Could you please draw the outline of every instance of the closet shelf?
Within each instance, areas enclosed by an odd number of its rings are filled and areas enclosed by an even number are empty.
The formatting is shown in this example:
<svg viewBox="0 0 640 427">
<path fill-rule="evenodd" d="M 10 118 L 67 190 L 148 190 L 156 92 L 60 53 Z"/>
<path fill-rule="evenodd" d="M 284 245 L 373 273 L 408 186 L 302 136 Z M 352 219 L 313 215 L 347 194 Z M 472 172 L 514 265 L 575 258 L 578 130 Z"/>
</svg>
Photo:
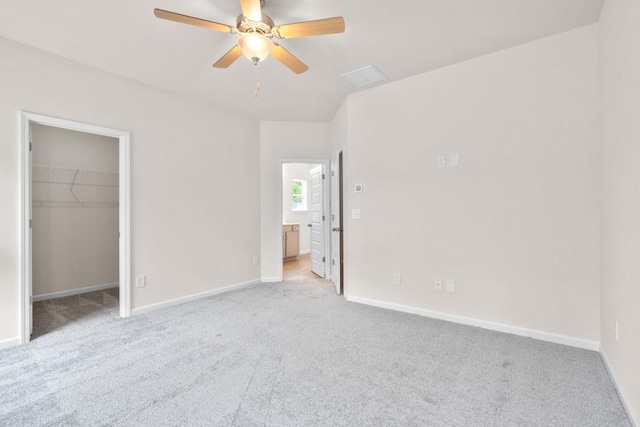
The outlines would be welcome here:
<svg viewBox="0 0 640 427">
<path fill-rule="evenodd" d="M 73 204 L 82 205 L 118 206 L 119 173 L 39 165 L 32 167 L 33 201 L 41 204 L 46 203 L 60 204 L 67 206 Z"/>
</svg>

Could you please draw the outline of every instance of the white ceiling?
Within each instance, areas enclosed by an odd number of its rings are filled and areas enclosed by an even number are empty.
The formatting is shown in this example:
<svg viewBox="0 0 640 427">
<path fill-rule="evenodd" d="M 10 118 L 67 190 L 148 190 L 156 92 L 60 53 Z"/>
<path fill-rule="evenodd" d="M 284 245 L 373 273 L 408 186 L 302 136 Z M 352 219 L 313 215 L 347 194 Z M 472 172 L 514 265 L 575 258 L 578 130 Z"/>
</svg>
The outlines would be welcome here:
<svg viewBox="0 0 640 427">
<path fill-rule="evenodd" d="M 287 40 L 279 42 L 311 68 L 305 73 L 297 76 L 271 57 L 256 67 L 243 57 L 226 70 L 214 69 L 211 65 L 235 44 L 235 36 L 154 18 L 153 11 L 155 7 L 232 25 L 240 12 L 239 0 L 0 0 L 0 36 L 42 49 L 58 55 L 194 99 L 262 120 L 329 121 L 347 94 L 358 91 L 339 75 L 372 63 L 390 78 L 386 82 L 398 80 L 495 51 L 596 22 L 603 0 L 395 0 L 391 1 L 353 0 L 267 0 L 263 11 L 279 24 L 339 16 L 346 18 L 346 32 L 342 34 Z M 257 99 L 252 95 L 258 81 L 262 86 Z"/>
</svg>

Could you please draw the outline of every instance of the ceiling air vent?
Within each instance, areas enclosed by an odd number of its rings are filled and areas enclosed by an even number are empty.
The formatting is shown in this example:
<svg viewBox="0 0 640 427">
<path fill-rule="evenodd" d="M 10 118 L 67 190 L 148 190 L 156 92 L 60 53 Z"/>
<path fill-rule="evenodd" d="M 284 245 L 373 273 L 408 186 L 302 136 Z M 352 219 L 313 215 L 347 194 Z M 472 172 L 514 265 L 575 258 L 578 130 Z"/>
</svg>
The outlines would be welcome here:
<svg viewBox="0 0 640 427">
<path fill-rule="evenodd" d="M 385 80 L 387 77 L 378 69 L 374 65 L 371 65 L 343 74 L 341 76 L 357 87 L 361 87 L 369 85 Z"/>
</svg>

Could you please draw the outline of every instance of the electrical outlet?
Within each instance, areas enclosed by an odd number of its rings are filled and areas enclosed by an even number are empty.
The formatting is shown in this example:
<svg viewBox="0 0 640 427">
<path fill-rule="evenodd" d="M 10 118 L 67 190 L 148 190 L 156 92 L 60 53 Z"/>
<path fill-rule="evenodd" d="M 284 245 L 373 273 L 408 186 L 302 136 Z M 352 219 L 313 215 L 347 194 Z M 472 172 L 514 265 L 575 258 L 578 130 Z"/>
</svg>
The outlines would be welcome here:
<svg viewBox="0 0 640 427">
<path fill-rule="evenodd" d="M 615 340 L 618 341 L 619 339 L 619 328 L 618 321 L 615 321 Z"/>
<path fill-rule="evenodd" d="M 446 282 L 445 290 L 448 292 L 455 292 L 455 283 L 453 279 L 447 279 Z"/>
<path fill-rule="evenodd" d="M 395 273 L 393 277 L 393 284 L 396 285 L 401 285 L 402 279 L 402 277 L 400 273 Z"/>
<path fill-rule="evenodd" d="M 443 283 L 442 278 L 434 278 L 434 289 L 440 291 L 444 290 L 443 289 Z"/>
<path fill-rule="evenodd" d="M 145 275 L 141 275 L 136 277 L 136 286 L 137 288 L 141 288 L 146 286 L 146 277 Z"/>
<path fill-rule="evenodd" d="M 254 256 L 252 262 L 253 262 L 253 266 L 258 266 L 259 264 L 259 258 L 258 256 Z"/>
</svg>

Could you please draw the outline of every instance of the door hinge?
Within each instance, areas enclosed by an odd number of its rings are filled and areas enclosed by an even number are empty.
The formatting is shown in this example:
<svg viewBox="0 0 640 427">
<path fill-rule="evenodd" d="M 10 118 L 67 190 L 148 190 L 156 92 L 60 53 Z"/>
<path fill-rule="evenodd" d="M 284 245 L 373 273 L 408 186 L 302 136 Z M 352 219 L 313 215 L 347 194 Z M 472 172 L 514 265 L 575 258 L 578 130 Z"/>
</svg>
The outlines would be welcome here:
<svg viewBox="0 0 640 427">
<path fill-rule="evenodd" d="M 30 140 L 29 145 L 29 150 L 31 153 L 32 149 L 32 143 Z"/>
<path fill-rule="evenodd" d="M 32 306 L 33 302 L 33 296 L 30 295 L 30 303 Z"/>
<path fill-rule="evenodd" d="M 32 219 L 30 219 L 29 222 L 29 227 L 31 230 L 32 226 Z"/>
<path fill-rule="evenodd" d="M 323 172 L 322 177 L 323 181 L 325 179 L 325 175 Z"/>
<path fill-rule="evenodd" d="M 326 262 L 325 257 L 323 257 L 323 263 Z"/>
<path fill-rule="evenodd" d="M 325 221 L 325 215 L 322 216 L 322 221 Z"/>
<path fill-rule="evenodd" d="M 335 265 L 335 259 L 332 259 L 332 265 Z"/>
</svg>

